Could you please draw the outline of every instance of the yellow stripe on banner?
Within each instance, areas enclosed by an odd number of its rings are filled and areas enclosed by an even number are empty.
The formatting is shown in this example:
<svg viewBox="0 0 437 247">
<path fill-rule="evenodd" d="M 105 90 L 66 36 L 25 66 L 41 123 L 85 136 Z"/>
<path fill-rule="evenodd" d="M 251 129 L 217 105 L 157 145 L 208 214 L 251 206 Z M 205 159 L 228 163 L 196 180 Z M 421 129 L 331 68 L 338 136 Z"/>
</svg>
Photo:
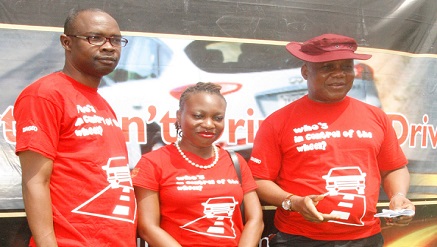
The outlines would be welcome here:
<svg viewBox="0 0 437 247">
<path fill-rule="evenodd" d="M 186 39 L 195 40 L 217 41 L 230 42 L 250 43 L 259 44 L 265 44 L 285 46 L 289 42 L 285 41 L 264 40 L 252 39 L 248 39 L 225 37 L 199 36 L 193 35 L 172 34 L 164 33 L 151 33 L 143 32 L 125 31 L 121 31 L 122 36 L 140 36 L 145 37 L 168 38 Z M 37 31 L 58 32 L 63 33 L 63 27 L 39 26 L 28 25 L 10 24 L 0 23 L 0 29 L 20 30 Z"/>
<path fill-rule="evenodd" d="M 419 174 L 411 173 L 410 176 L 410 186 L 433 186 L 437 187 L 437 174 Z"/>
<path fill-rule="evenodd" d="M 424 200 L 426 201 L 415 201 L 411 202 L 416 206 L 427 205 L 437 205 L 437 201 L 433 200 L 428 201 Z M 276 207 L 272 205 L 265 205 L 261 207 L 263 208 L 261 209 L 266 210 L 276 210 Z M 389 202 L 379 202 L 378 204 L 377 202 L 377 207 L 387 207 L 389 206 Z M 436 198 L 431 198 L 434 199 Z"/>
<path fill-rule="evenodd" d="M 419 230 L 400 238 L 386 246 L 387 247 L 407 247 L 420 246 L 422 247 L 429 246 L 430 240 L 431 242 L 434 238 L 437 231 L 437 225 L 433 225 L 435 226 L 430 226 L 423 229 Z"/>
<path fill-rule="evenodd" d="M 142 36 L 146 37 L 167 38 L 187 39 L 200 40 L 230 42 L 251 43 L 255 44 L 274 45 L 285 46 L 290 41 L 263 40 L 255 39 L 224 37 L 208 36 L 186 35 L 179 34 L 159 33 L 154 33 L 129 31 L 125 31 L 121 30 L 121 34 L 125 36 Z M 358 52 L 370 52 L 375 55 L 380 54 L 387 54 L 404 56 L 411 57 L 437 58 L 437 54 L 417 54 L 405 52 L 383 49 L 374 48 L 366 47 L 358 47 Z M 26 30 L 35 31 L 63 32 L 63 27 L 42 26 L 26 25 L 14 24 L 0 23 L 0 29 Z"/>
<path fill-rule="evenodd" d="M 26 213 L 24 212 L 2 212 L 4 213 L 0 213 L 0 218 L 11 218 L 22 217 L 26 217 Z"/>
</svg>

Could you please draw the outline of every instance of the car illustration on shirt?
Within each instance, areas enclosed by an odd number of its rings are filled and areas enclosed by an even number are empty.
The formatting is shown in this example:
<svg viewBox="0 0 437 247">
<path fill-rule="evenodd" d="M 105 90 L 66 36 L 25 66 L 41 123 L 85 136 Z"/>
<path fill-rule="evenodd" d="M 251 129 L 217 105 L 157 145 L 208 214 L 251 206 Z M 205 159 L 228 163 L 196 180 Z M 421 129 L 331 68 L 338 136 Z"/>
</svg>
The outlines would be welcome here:
<svg viewBox="0 0 437 247">
<path fill-rule="evenodd" d="M 234 197 L 215 197 L 207 200 L 207 201 L 201 204 L 204 206 L 204 213 L 207 218 L 211 218 L 217 216 L 224 216 L 222 215 L 232 216 L 235 209 L 235 207 L 238 203 L 239 202 L 235 201 Z"/>
<path fill-rule="evenodd" d="M 352 190 L 356 190 L 360 195 L 364 194 L 365 186 L 365 181 L 366 173 L 363 173 L 359 166 L 353 166 L 349 167 L 339 167 L 333 168 L 329 171 L 327 175 L 321 177 L 326 180 L 326 188 L 331 195 L 337 195 L 339 191 Z"/>
<path fill-rule="evenodd" d="M 130 170 L 124 157 L 114 157 L 109 159 L 106 165 L 102 166 L 102 170 L 106 171 L 107 179 L 107 180 L 110 184 L 111 188 L 117 188 L 122 187 L 119 183 L 126 182 L 131 183 L 131 179 Z"/>
</svg>

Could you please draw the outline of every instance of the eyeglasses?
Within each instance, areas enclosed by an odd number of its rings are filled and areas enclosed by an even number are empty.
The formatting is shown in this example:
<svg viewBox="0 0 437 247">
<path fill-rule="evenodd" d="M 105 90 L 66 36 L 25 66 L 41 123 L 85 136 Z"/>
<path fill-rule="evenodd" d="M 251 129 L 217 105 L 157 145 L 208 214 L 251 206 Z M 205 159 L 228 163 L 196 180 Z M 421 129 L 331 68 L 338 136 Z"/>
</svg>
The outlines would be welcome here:
<svg viewBox="0 0 437 247">
<path fill-rule="evenodd" d="M 75 35 L 66 35 L 66 36 L 78 38 L 80 39 L 87 40 L 89 44 L 94 45 L 100 46 L 104 44 L 108 41 L 109 41 L 112 46 L 117 47 L 124 47 L 127 45 L 128 41 L 126 38 L 118 37 L 107 37 L 96 35 L 87 36 Z"/>
</svg>

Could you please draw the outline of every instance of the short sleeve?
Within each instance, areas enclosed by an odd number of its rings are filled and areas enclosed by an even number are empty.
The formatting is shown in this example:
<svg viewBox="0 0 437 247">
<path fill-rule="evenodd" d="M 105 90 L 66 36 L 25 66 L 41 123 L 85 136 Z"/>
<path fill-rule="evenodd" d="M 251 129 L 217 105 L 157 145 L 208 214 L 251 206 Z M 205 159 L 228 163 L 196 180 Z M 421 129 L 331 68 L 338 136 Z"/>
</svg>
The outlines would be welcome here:
<svg viewBox="0 0 437 247">
<path fill-rule="evenodd" d="M 271 124 L 265 120 L 258 131 L 256 136 L 254 142 L 252 153 L 248 164 L 254 177 L 262 179 L 275 180 L 278 175 L 281 165 L 281 153 L 279 143 L 276 132 Z"/>
<path fill-rule="evenodd" d="M 151 161 L 145 153 L 140 159 L 135 167 L 132 172 L 132 177 L 133 185 L 139 187 L 155 191 L 159 191 L 159 181 L 162 176 L 161 168 L 157 166 L 157 164 Z"/>
<path fill-rule="evenodd" d="M 18 98 L 14 106 L 14 117 L 16 121 L 16 153 L 27 150 L 31 150 L 39 153 L 53 160 L 56 156 L 62 118 L 62 109 L 52 102 L 44 98 L 37 96 L 25 95 Z"/>
<path fill-rule="evenodd" d="M 397 139 L 396 133 L 392 125 L 390 120 L 387 115 L 383 113 L 384 117 L 385 133 L 384 139 L 382 143 L 380 151 L 377 157 L 379 168 L 381 170 L 391 170 L 399 168 L 407 164 L 408 161 L 399 144 L 398 137 Z"/>
<path fill-rule="evenodd" d="M 246 193 L 254 190 L 257 189 L 257 185 L 252 175 L 251 171 L 248 166 L 246 161 L 244 160 L 245 159 L 238 154 L 237 153 L 240 164 L 242 176 L 242 181 L 243 179 L 242 186 L 243 191 L 244 195 Z"/>
</svg>

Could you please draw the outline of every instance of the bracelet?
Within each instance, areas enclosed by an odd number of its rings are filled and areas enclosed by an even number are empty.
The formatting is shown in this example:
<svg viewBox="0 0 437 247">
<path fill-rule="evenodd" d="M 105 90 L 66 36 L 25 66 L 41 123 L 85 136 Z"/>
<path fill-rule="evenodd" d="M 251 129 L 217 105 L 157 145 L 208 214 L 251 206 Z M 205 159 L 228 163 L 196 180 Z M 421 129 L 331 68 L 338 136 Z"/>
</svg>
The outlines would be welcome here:
<svg viewBox="0 0 437 247">
<path fill-rule="evenodd" d="M 390 198 L 390 202 L 395 196 L 401 196 L 406 197 L 406 195 L 402 193 L 399 192 L 395 194 Z"/>
</svg>

